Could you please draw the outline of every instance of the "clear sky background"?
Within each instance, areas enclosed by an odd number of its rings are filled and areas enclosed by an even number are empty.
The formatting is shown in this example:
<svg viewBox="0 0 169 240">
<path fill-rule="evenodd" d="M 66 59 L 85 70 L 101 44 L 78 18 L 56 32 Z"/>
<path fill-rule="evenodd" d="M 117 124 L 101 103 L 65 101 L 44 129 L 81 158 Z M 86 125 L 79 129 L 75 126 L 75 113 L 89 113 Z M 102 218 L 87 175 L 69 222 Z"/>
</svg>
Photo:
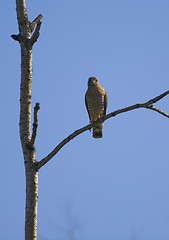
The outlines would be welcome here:
<svg viewBox="0 0 169 240">
<path fill-rule="evenodd" d="M 38 133 L 36 144 L 37 150 L 37 160 L 41 160 L 62 140 L 75 130 L 86 125 L 89 121 L 84 101 L 84 96 L 87 89 L 87 81 L 90 76 L 98 77 L 101 85 L 106 89 L 108 96 L 108 112 L 134 104 L 144 102 L 169 89 L 169 1 L 163 0 L 61 0 L 38 1 L 27 0 L 27 8 L 29 17 L 31 21 L 40 13 L 44 14 L 41 34 L 33 49 L 33 72 L 32 107 L 37 101 L 41 104 Z M 103 139 L 97 140 L 92 138 L 92 134 L 88 131 L 82 134 L 69 143 L 45 166 L 39 172 L 38 234 L 40 240 L 169 240 L 169 120 L 161 115 L 149 110 L 140 109 L 121 114 L 104 122 Z M 15 1 L 3 1 L 1 8 L 1 54 L 0 58 L 1 74 L 1 116 L 0 120 L 1 130 L 1 163 L 0 186 L 1 192 L 0 203 L 0 239 L 7 240 L 24 240 L 25 179 L 23 158 L 19 136 L 19 96 L 20 74 L 20 49 L 19 44 L 11 39 L 9 35 L 18 33 Z M 169 113 L 169 96 L 154 105 Z"/>
</svg>

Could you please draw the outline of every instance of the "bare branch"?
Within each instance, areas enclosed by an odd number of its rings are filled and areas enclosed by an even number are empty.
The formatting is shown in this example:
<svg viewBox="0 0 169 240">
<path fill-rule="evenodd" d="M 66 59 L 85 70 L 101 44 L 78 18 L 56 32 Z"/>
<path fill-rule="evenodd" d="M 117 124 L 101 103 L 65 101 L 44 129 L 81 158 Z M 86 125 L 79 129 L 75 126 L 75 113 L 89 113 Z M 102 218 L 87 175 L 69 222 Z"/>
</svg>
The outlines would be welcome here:
<svg viewBox="0 0 169 240">
<path fill-rule="evenodd" d="M 152 105 L 151 105 L 146 108 L 149 109 L 150 109 L 155 111 L 159 113 L 168 118 L 169 118 L 169 114 L 166 113 L 157 108 L 156 108 Z"/>
<path fill-rule="evenodd" d="M 39 21 L 33 34 L 30 40 L 30 45 L 33 46 L 33 45 L 37 40 L 40 34 L 40 28 L 42 23 L 43 22 Z"/>
<path fill-rule="evenodd" d="M 30 46 L 32 47 L 33 45 L 37 40 L 40 34 L 40 29 L 42 22 L 40 21 L 43 17 L 43 16 L 41 13 L 39 16 L 34 19 L 32 23 L 30 23 L 30 29 L 31 33 L 32 33 L 36 25 L 36 28 L 30 40 Z"/>
<path fill-rule="evenodd" d="M 148 108 L 148 106 L 150 106 L 154 103 L 155 103 L 160 100 L 164 97 L 169 94 L 169 91 L 167 91 L 162 94 L 144 103 L 138 104 L 133 105 L 122 109 L 117 110 L 114 112 L 107 114 L 104 118 L 103 116 L 104 121 L 110 118 L 111 117 L 116 116 L 116 115 L 121 113 L 130 111 L 135 109 L 142 108 Z M 153 108 L 152 110 L 154 110 Z"/>
<path fill-rule="evenodd" d="M 36 168 L 39 169 L 49 161 L 52 157 L 56 155 L 56 154 L 64 145 L 77 136 L 82 133 L 92 128 L 94 124 L 90 124 L 86 125 L 86 126 L 79 129 L 75 131 L 67 137 L 56 146 L 51 153 L 50 153 L 44 158 L 40 161 L 41 162 L 36 163 Z"/>
<path fill-rule="evenodd" d="M 138 104 L 133 105 L 128 107 L 117 110 L 108 114 L 102 118 L 93 123 L 87 125 L 75 131 L 58 144 L 47 156 L 37 163 L 36 164 L 36 169 L 38 170 L 43 166 L 54 156 L 55 156 L 60 149 L 71 140 L 82 133 L 86 131 L 91 129 L 93 126 L 99 122 L 100 122 L 104 121 L 121 113 L 127 112 L 135 109 L 142 108 L 150 109 L 155 111 L 167 117 L 169 117 L 169 115 L 156 108 L 151 105 L 154 103 L 155 103 L 164 97 L 169 94 L 169 91 L 167 91 L 162 94 L 144 103 Z"/>
<path fill-rule="evenodd" d="M 34 117 L 33 130 L 31 140 L 29 144 L 32 146 L 35 144 L 35 140 L 37 135 L 38 119 L 38 111 L 40 108 L 40 103 L 39 102 L 35 104 L 34 111 Z"/>
<path fill-rule="evenodd" d="M 43 15 L 41 14 L 39 15 L 37 15 L 39 16 L 35 18 L 32 22 L 31 24 L 30 22 L 30 27 L 31 33 L 32 33 L 35 27 L 40 21 L 43 17 Z"/>
<path fill-rule="evenodd" d="M 149 100 L 146 104 L 151 105 L 162 99 L 164 97 L 169 94 L 169 90 L 165 92 L 158 96 L 154 98 Z"/>
</svg>

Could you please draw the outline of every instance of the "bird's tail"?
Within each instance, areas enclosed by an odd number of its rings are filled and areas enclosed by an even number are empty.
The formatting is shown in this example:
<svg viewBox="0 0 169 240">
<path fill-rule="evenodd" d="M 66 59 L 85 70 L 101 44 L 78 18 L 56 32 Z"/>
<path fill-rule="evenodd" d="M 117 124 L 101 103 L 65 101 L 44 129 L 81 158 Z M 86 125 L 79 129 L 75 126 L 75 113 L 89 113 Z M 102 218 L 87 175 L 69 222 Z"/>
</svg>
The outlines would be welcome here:
<svg viewBox="0 0 169 240">
<path fill-rule="evenodd" d="M 102 138 L 103 134 L 102 136 L 102 131 L 103 123 L 98 123 L 97 125 L 93 127 L 93 138 Z"/>
</svg>

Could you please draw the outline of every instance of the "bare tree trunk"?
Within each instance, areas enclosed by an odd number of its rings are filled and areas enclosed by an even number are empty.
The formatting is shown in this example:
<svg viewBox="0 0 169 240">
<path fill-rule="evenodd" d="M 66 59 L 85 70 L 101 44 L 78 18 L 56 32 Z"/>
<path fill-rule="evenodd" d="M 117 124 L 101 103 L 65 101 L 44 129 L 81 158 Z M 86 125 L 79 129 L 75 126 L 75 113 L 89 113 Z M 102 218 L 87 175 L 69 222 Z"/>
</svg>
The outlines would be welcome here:
<svg viewBox="0 0 169 240">
<path fill-rule="evenodd" d="M 20 96 L 20 124 L 19 122 L 20 130 L 20 137 L 24 158 L 25 169 L 26 179 L 26 198 L 25 221 L 25 240 L 37 240 L 37 214 L 38 192 L 38 171 L 35 167 L 36 160 L 35 151 L 35 141 L 37 130 L 38 121 L 37 117 L 37 113 L 39 109 L 39 103 L 37 103 L 34 109 L 34 120 L 32 136 L 31 135 L 31 99 L 32 77 L 32 49 L 33 45 L 39 37 L 39 32 L 41 24 L 40 19 L 44 16 L 40 15 L 31 23 L 29 22 L 25 2 L 25 0 L 16 0 L 17 17 L 19 28 L 19 34 L 10 36 L 20 43 L 21 51 L 21 73 Z M 32 36 L 31 35 L 36 25 L 36 28 Z"/>
<path fill-rule="evenodd" d="M 33 163 L 36 163 L 35 148 L 34 144 L 31 143 L 31 98 L 32 76 L 32 49 L 26 41 L 23 43 L 21 43 L 21 75 L 20 98 L 20 136 L 24 157 L 25 168 L 26 178 L 26 194 L 25 229 L 25 240 L 37 240 L 37 212 L 38 190 L 38 173 L 33 167 Z M 26 39 L 29 40 L 29 38 Z"/>
<path fill-rule="evenodd" d="M 26 178 L 26 194 L 25 229 L 25 240 L 37 240 L 37 212 L 38 190 L 38 173 L 33 167 L 33 163 L 36 163 L 35 148 L 34 144 L 31 144 L 31 97 L 32 75 L 32 50 L 26 43 L 21 43 L 21 75 L 20 98 L 20 136 L 24 157 L 25 168 Z"/>
<path fill-rule="evenodd" d="M 32 171 L 32 169 L 27 166 L 26 169 L 26 206 L 25 225 L 25 239 L 28 240 L 36 240 L 37 238 L 37 212 L 38 194 L 38 172 L 34 171 Z"/>
</svg>

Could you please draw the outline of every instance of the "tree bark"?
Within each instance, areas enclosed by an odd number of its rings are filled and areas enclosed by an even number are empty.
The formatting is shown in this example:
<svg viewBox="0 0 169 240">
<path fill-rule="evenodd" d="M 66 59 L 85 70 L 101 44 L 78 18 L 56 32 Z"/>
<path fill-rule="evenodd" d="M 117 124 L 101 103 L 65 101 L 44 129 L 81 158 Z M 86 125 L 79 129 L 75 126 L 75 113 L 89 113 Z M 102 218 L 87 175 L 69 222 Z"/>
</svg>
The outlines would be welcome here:
<svg viewBox="0 0 169 240">
<path fill-rule="evenodd" d="M 32 164 L 36 162 L 35 149 L 34 145 L 30 144 L 31 138 L 31 99 L 32 77 L 32 48 L 29 46 L 28 41 L 30 37 L 28 33 L 27 36 L 21 43 L 21 74 L 20 97 L 20 136 L 24 157 L 25 168 L 26 180 L 26 198 L 25 221 L 25 240 L 37 240 L 37 212 L 38 190 L 38 172 L 34 169 Z"/>
<path fill-rule="evenodd" d="M 36 240 L 37 238 L 37 214 L 38 196 L 38 172 L 35 171 L 30 168 L 32 167 L 27 166 L 26 169 L 26 202 L 25 221 L 25 240 Z"/>
<path fill-rule="evenodd" d="M 30 144 L 31 138 L 31 97 L 32 75 L 32 49 L 25 45 L 25 43 L 21 43 L 21 76 L 20 99 L 20 136 L 24 157 L 25 168 L 26 180 L 26 194 L 25 229 L 25 240 L 37 240 L 37 212 L 38 190 L 38 172 L 34 169 L 32 164 L 36 162 L 35 149 L 34 145 Z"/>
<path fill-rule="evenodd" d="M 16 5 L 17 17 L 19 29 L 19 34 L 10 36 L 20 43 L 21 51 L 21 73 L 20 96 L 20 120 L 19 124 L 20 130 L 20 137 L 24 158 L 26 181 L 26 198 L 25 221 L 25 240 L 37 240 L 37 214 L 38 192 L 38 170 L 34 166 L 36 162 L 36 158 L 35 151 L 36 153 L 35 144 L 35 140 L 37 132 L 37 128 L 38 122 L 37 117 L 37 113 L 39 109 L 39 103 L 37 103 L 34 109 L 34 117 L 33 132 L 31 137 L 31 100 L 32 78 L 32 49 L 33 45 L 37 40 L 39 36 L 39 32 L 41 24 L 40 19 L 44 16 L 40 15 L 31 23 L 29 22 L 26 7 L 25 0 L 16 0 Z M 36 25 L 36 28 L 32 36 L 31 35 Z"/>
</svg>

